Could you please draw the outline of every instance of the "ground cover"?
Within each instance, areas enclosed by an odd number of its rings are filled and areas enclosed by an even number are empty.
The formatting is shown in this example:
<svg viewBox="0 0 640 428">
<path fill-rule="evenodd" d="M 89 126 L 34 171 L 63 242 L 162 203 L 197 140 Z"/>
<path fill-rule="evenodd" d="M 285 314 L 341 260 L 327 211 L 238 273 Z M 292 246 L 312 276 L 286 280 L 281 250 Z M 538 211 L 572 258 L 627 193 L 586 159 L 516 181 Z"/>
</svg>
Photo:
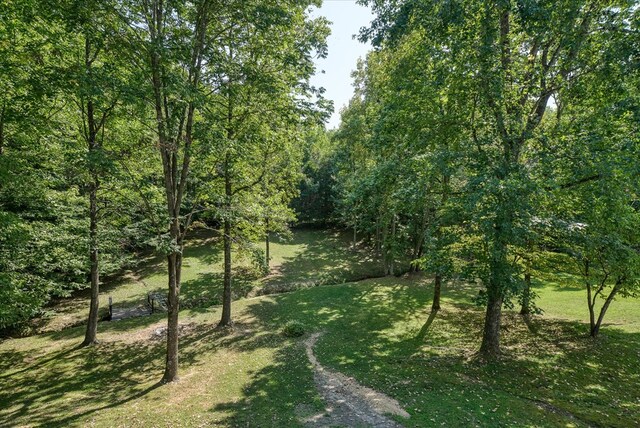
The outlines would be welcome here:
<svg viewBox="0 0 640 428">
<path fill-rule="evenodd" d="M 283 294 L 241 299 L 234 303 L 235 326 L 228 330 L 216 330 L 219 307 L 186 309 L 181 313 L 181 382 L 159 386 L 164 364 L 163 314 L 100 324 L 101 345 L 87 349 L 77 348 L 84 334 L 82 325 L 0 343 L 0 426 L 302 426 L 322 426 L 322 417 L 309 424 L 310 418 L 326 414 L 326 421 L 333 421 L 314 377 L 314 368 L 304 347 L 311 334 L 321 332 L 313 349 L 318 364 L 394 399 L 411 417 L 389 416 L 403 426 L 518 426 L 543 427 L 594 426 L 637 427 L 640 413 L 640 300 L 616 300 L 598 340 L 587 338 L 585 299 L 573 277 L 538 274 L 535 286 L 544 314 L 526 320 L 512 311 L 506 311 L 503 333 L 504 358 L 493 364 L 481 364 L 473 358 L 479 344 L 484 313 L 470 303 L 478 288 L 460 282 L 445 285 L 442 308 L 426 329 L 432 292 L 431 279 L 421 275 L 372 279 L 351 283 L 314 287 Z M 292 339 L 281 333 L 284 325 L 293 320 L 304 323 L 306 334 Z M 340 256 L 318 254 L 316 266 L 331 270 Z M 282 267 L 293 260 L 306 260 L 302 246 L 296 255 L 282 257 Z M 191 269 L 208 255 L 190 261 Z M 308 237 L 306 250 L 314 245 Z"/>
</svg>

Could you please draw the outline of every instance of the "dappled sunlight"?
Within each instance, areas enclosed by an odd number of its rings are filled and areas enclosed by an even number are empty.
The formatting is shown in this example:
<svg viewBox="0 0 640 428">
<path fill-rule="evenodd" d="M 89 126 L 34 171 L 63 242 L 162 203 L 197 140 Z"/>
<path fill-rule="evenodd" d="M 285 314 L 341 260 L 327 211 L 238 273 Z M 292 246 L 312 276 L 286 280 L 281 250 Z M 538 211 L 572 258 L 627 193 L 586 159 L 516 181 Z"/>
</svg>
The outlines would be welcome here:
<svg viewBox="0 0 640 428">
<path fill-rule="evenodd" d="M 174 409 L 180 408 L 180 419 L 190 424 L 290 426 L 325 409 L 313 382 L 313 374 L 299 340 L 285 338 L 281 333 L 282 325 L 291 320 L 301 321 L 308 332 L 325 331 L 314 349 L 320 363 L 354 378 L 361 384 L 394 397 L 411 415 L 413 423 L 512 424 L 531 417 L 558 426 L 603 418 L 604 413 L 616 415 L 612 425 L 625 425 L 640 411 L 640 381 L 637 364 L 640 336 L 609 327 L 597 342 L 587 338 L 584 324 L 532 316 L 533 329 L 518 315 L 506 311 L 503 331 L 504 355 L 498 364 L 480 365 L 473 358 L 480 339 L 483 311 L 467 305 L 464 290 L 473 293 L 474 288 L 444 286 L 443 306 L 421 338 L 419 333 L 429 317 L 432 289 L 429 278 L 417 277 L 372 279 L 353 284 L 310 288 L 293 293 L 241 300 L 235 304 L 235 325 L 230 329 L 216 329 L 219 308 L 188 310 L 181 315 L 180 348 L 182 382 L 157 388 L 164 360 L 164 314 L 101 324 L 103 344 L 87 349 L 76 348 L 82 336 L 82 327 L 3 343 L 0 352 L 5 370 L 0 383 L 13 386 L 2 388 L 1 402 L 0 419 L 52 425 L 73 425 L 92 420 L 99 426 L 122 423 L 132 426 L 175 421 Z M 114 419 L 109 410 L 119 408 Z"/>
<path fill-rule="evenodd" d="M 234 253 L 232 296 L 234 300 L 259 294 L 287 291 L 311 285 L 340 283 L 380 275 L 380 264 L 366 255 L 364 251 L 351 251 L 349 239 L 343 232 L 333 231 L 298 229 L 289 240 L 276 239 L 271 243 L 272 266 L 270 275 L 261 280 L 248 266 L 248 262 Z M 221 304 L 223 287 L 222 244 L 219 234 L 214 231 L 204 229 L 194 231 L 185 249 L 183 262 L 181 296 L 182 306 L 186 308 L 206 307 Z M 164 256 L 140 256 L 138 266 L 113 279 L 106 278 L 100 294 L 103 315 L 107 314 L 106 303 L 111 296 L 114 309 L 145 308 L 148 293 L 164 293 L 167 287 L 166 262 Z M 82 325 L 85 321 L 88 313 L 88 292 L 84 291 L 76 296 L 54 303 L 49 317 L 42 319 L 37 332 L 57 331 L 70 327 Z"/>
<path fill-rule="evenodd" d="M 319 285 L 334 284 L 374 277 L 378 277 L 383 275 L 381 263 L 370 255 L 369 251 L 353 250 L 347 234 L 340 231 L 320 231 L 312 229 L 299 229 L 294 232 L 292 239 L 286 241 L 276 240 L 275 244 L 290 246 L 295 249 L 290 255 L 274 258 L 271 274 L 262 281 L 262 289 L 258 294 L 265 294 L 274 292 L 287 291 L 310 286 Z"/>
<path fill-rule="evenodd" d="M 313 349 L 320 363 L 396 400 L 411 414 L 411 422 L 421 426 L 445 424 L 492 426 L 496 424 L 517 425 L 524 420 L 539 420 L 550 426 L 587 425 L 605 418 L 613 425 L 626 426 L 640 411 L 640 379 L 637 368 L 640 338 L 626 314 L 613 310 L 599 340 L 588 339 L 586 325 L 574 319 L 555 319 L 548 314 L 524 318 L 509 310 L 503 311 L 503 355 L 497 363 L 482 365 L 475 359 L 483 327 L 484 311 L 471 303 L 479 286 L 457 281 L 443 284 L 442 309 L 432 314 L 433 278 L 422 274 L 367 279 L 359 282 L 306 288 L 290 293 L 248 298 L 257 281 L 240 266 L 234 272 L 234 326 L 226 329 L 215 328 L 220 315 L 219 299 L 222 280 L 219 266 L 208 266 L 206 253 L 214 241 L 203 239 L 189 257 L 182 291 L 183 307 L 179 321 L 181 382 L 158 387 L 164 364 L 166 317 L 164 313 L 99 324 L 99 346 L 79 349 L 85 328 L 79 326 L 0 344 L 0 404 L 0 425 L 9 420 L 22 424 L 71 425 L 140 426 L 171 424 L 223 426 L 294 426 L 323 412 L 325 406 L 314 384 L 313 373 L 300 339 L 288 339 L 282 333 L 283 326 L 292 320 L 302 323 L 307 334 L 324 332 Z M 340 234 L 300 231 L 287 248 L 285 243 L 275 253 L 281 255 L 282 269 L 294 281 L 332 270 L 346 275 L 367 271 L 370 261 L 343 272 L 344 259 L 332 266 L 332 259 L 350 256 L 333 247 L 340 244 Z M 112 290 L 120 305 L 134 305 L 163 274 L 151 273 L 149 278 L 139 278 L 141 282 L 122 283 L 123 290 Z M 582 292 L 537 286 L 543 309 L 568 295 L 571 309 L 580 314 L 583 309 Z M 313 253 L 329 252 L 303 266 L 305 253 L 313 259 Z M 624 303 L 637 310 L 637 301 L 630 300 Z M 568 318 L 573 316 L 570 310 L 563 313 Z"/>
</svg>

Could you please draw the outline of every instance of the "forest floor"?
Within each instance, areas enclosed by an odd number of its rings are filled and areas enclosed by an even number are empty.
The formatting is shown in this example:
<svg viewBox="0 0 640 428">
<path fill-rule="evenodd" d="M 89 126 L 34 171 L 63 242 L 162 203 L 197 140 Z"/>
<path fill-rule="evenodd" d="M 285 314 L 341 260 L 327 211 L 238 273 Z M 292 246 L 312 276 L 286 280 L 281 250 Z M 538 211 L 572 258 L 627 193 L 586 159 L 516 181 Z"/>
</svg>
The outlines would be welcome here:
<svg viewBox="0 0 640 428">
<path fill-rule="evenodd" d="M 309 421 L 331 420 L 331 397 L 323 389 L 318 370 L 352 381 L 346 392 L 361 396 L 373 391 L 408 412 L 410 418 L 386 413 L 389 423 L 410 427 L 464 426 L 585 427 L 589 426 L 640 427 L 640 299 L 617 299 L 612 305 L 598 340 L 589 339 L 584 291 L 572 276 L 551 271 L 538 273 L 535 287 L 543 314 L 527 320 L 506 309 L 502 339 L 504 354 L 499 363 L 479 364 L 474 357 L 480 341 L 483 311 L 471 303 L 478 286 L 451 282 L 444 287 L 442 307 L 427 329 L 433 281 L 421 275 L 382 278 L 302 289 L 291 293 L 243 298 L 233 302 L 234 327 L 223 330 L 215 329 L 221 309 L 217 306 L 187 308 L 181 312 L 180 382 L 160 386 L 164 363 L 164 313 L 99 324 L 100 345 L 79 349 L 85 328 L 52 316 L 49 331 L 29 337 L 0 342 L 0 426 L 257 427 L 321 426 Z M 334 232 L 298 231 L 288 244 L 296 247 L 273 251 L 275 274 L 262 281 L 296 284 L 321 284 L 333 274 L 339 283 L 376 273 L 376 262 L 349 248 L 348 238 Z M 219 253 L 206 236 L 193 244 L 187 254 L 184 293 L 217 293 Z M 137 273 L 139 281 L 106 286 L 105 296 L 111 294 L 115 301 L 138 301 L 150 289 L 163 286 L 162 260 L 148 259 Z M 292 319 L 304 323 L 307 334 L 293 339 L 282 334 L 282 326 Z"/>
</svg>

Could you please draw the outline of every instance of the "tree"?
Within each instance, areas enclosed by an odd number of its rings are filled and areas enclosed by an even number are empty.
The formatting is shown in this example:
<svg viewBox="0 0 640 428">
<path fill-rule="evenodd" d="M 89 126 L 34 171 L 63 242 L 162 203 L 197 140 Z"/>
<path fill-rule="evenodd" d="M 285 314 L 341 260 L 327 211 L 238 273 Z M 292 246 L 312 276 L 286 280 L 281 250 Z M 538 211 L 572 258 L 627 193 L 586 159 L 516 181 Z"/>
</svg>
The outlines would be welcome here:
<svg viewBox="0 0 640 428">
<path fill-rule="evenodd" d="M 79 172 L 84 172 L 84 182 L 78 183 L 88 195 L 89 207 L 89 253 L 91 300 L 83 347 L 97 342 L 97 331 L 99 316 L 100 249 L 101 241 L 99 226 L 99 194 L 102 179 L 108 174 L 113 175 L 113 160 L 108 157 L 105 147 L 105 136 L 114 138 L 106 129 L 119 104 L 123 101 L 126 81 L 132 77 L 125 73 L 122 62 L 123 56 L 118 54 L 118 26 L 120 22 L 96 2 L 73 2 L 55 4 L 50 14 L 61 13 L 63 17 L 60 25 L 64 27 L 68 35 L 68 67 L 65 74 L 69 83 L 69 98 L 73 100 L 78 116 L 78 131 L 86 147 L 85 165 Z M 53 19 L 49 22 L 57 22 Z"/>
<path fill-rule="evenodd" d="M 258 2 L 244 2 L 231 11 L 222 21 L 217 46 L 208 53 L 207 62 L 212 66 L 207 69 L 205 79 L 210 90 L 207 105 L 203 114 L 202 135 L 208 143 L 206 169 L 211 172 L 205 180 L 210 182 L 204 196 L 214 208 L 213 213 L 222 224 L 224 254 L 223 309 L 219 326 L 224 327 L 231 324 L 232 277 L 232 244 L 240 223 L 248 218 L 260 223 L 265 219 L 255 212 L 246 214 L 252 205 L 246 201 L 260 195 L 260 189 L 275 185 L 280 189 L 285 189 L 298 178 L 300 128 L 304 120 L 313 120 L 314 109 L 306 102 L 315 91 L 307 83 L 313 71 L 312 53 L 324 55 L 326 51 L 325 40 L 328 30 L 324 19 L 310 20 L 306 10 L 311 3 L 285 2 L 270 3 Z M 288 202 L 290 196 L 279 201 Z"/>
<path fill-rule="evenodd" d="M 212 42 L 212 38 L 208 31 L 214 16 L 214 2 L 206 0 L 189 3 L 175 2 L 167 3 L 160 0 L 121 4 L 116 13 L 129 25 L 132 54 L 131 58 L 150 82 L 149 101 L 154 110 L 157 147 L 160 155 L 163 173 L 163 183 L 166 208 L 169 223 L 163 246 L 167 256 L 168 276 L 168 320 L 166 366 L 162 381 L 166 383 L 178 380 L 178 323 L 182 257 L 185 236 L 191 222 L 192 214 L 183 215 L 182 211 L 191 166 L 194 124 L 202 93 L 202 77 L 204 54 Z"/>
<path fill-rule="evenodd" d="M 615 298 L 638 295 L 640 291 L 640 214 L 638 203 L 640 192 L 640 169 L 636 160 L 640 157 L 640 131 L 638 117 L 640 102 L 638 87 L 638 68 L 633 59 L 637 54 L 637 23 L 606 40 L 606 60 L 600 61 L 593 74 L 575 84 L 565 96 L 573 102 L 564 104 L 555 132 L 562 137 L 545 149 L 558 160 L 548 164 L 544 175 L 557 178 L 553 188 L 553 196 L 563 202 L 550 211 L 551 218 L 562 219 L 556 227 L 557 246 L 570 256 L 585 285 L 591 337 L 597 337 L 607 311 Z"/>
<path fill-rule="evenodd" d="M 335 155 L 336 151 L 332 132 L 328 132 L 319 126 L 307 128 L 304 144 L 303 163 L 303 176 L 299 188 L 299 196 L 292 201 L 292 206 L 296 214 L 299 223 L 303 223 L 325 225 L 331 222 L 334 211 L 335 193 L 334 195 L 335 180 L 334 176 L 336 172 L 335 163 Z"/>
<path fill-rule="evenodd" d="M 531 180 L 529 169 L 537 160 L 529 158 L 530 150 L 553 96 L 563 109 L 564 93 L 576 82 L 593 72 L 597 59 L 605 54 L 601 41 L 621 31 L 632 5 L 626 2 L 610 3 L 597 1 L 516 3 L 503 1 L 451 3 L 429 1 L 403 2 L 370 1 L 378 16 L 371 28 L 363 33 L 363 38 L 372 38 L 378 45 L 395 43 L 415 28 L 424 28 L 428 37 L 424 41 L 432 50 L 432 57 L 448 57 L 453 65 L 452 73 L 467 89 L 465 96 L 474 101 L 470 110 L 472 138 L 466 149 L 468 178 L 465 192 L 468 197 L 465 209 L 473 218 L 472 233 L 482 237 L 481 245 L 474 246 L 476 262 L 475 276 L 481 279 L 485 289 L 486 314 L 480 356 L 487 359 L 496 358 L 500 353 L 500 329 L 502 305 L 522 289 L 519 285 L 520 267 L 509 254 L 516 247 L 523 246 L 529 239 L 531 221 L 535 214 L 532 198 L 536 191 L 536 183 Z"/>
</svg>

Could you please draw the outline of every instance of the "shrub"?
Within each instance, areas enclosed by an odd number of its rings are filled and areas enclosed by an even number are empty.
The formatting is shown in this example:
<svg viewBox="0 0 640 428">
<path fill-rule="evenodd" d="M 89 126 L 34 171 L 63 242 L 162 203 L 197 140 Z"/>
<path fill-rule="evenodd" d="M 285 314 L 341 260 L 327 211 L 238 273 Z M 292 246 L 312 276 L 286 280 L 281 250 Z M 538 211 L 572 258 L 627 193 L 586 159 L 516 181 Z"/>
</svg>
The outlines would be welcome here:
<svg viewBox="0 0 640 428">
<path fill-rule="evenodd" d="M 306 326 L 300 321 L 293 320 L 286 323 L 283 329 L 283 334 L 288 337 L 299 337 L 305 334 Z"/>
</svg>

